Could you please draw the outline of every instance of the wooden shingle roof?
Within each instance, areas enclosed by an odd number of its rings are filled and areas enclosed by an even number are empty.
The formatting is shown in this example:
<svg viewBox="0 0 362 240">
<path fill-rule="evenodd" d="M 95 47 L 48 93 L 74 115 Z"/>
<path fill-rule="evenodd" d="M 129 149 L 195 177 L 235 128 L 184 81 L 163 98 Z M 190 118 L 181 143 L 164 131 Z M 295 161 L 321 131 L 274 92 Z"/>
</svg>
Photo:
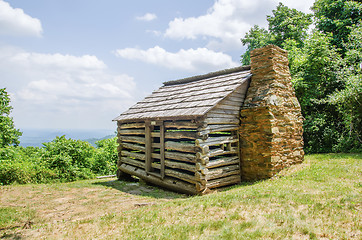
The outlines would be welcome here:
<svg viewBox="0 0 362 240">
<path fill-rule="evenodd" d="M 164 85 L 150 95 L 127 110 L 114 119 L 114 121 L 123 121 L 153 119 L 164 119 L 169 118 L 174 119 L 178 117 L 197 117 L 202 116 L 212 109 L 218 103 L 226 97 L 251 77 L 250 66 L 243 66 L 211 73 L 173 81 L 165 82 Z"/>
</svg>

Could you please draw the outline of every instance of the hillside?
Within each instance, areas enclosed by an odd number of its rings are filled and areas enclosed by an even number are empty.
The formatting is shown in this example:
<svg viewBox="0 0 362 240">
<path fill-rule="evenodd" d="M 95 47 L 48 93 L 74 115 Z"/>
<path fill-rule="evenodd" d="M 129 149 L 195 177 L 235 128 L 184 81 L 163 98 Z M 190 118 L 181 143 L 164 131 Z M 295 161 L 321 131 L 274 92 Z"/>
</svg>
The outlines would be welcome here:
<svg viewBox="0 0 362 240">
<path fill-rule="evenodd" d="M 122 182 L 111 179 L 91 180 L 60 184 L 18 185 L 0 186 L 0 238 L 5 239 L 38 239 L 42 238 L 61 239 L 362 239 L 362 193 L 362 154 L 325 154 L 307 156 L 303 164 L 291 167 L 272 179 L 253 183 L 246 183 L 224 191 L 202 196 L 191 197 L 170 192 L 138 182 Z"/>
<path fill-rule="evenodd" d="M 20 138 L 20 146 L 26 147 L 30 146 L 37 147 L 42 147 L 44 142 L 50 142 L 58 136 L 64 135 L 68 138 L 77 139 L 89 142 L 94 146 L 96 141 L 112 137 L 115 135 L 115 130 L 97 129 L 81 129 L 83 130 L 75 129 L 21 129 L 22 135 Z"/>
</svg>

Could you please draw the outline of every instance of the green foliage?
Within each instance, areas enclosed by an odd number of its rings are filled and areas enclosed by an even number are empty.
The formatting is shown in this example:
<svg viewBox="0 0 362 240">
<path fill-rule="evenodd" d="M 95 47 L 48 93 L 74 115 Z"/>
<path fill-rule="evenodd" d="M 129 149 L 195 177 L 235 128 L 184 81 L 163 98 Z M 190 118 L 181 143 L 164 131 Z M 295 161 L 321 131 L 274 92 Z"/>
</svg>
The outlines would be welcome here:
<svg viewBox="0 0 362 240">
<path fill-rule="evenodd" d="M 347 65 L 352 67 L 352 74 L 361 74 L 362 66 L 360 65 L 362 62 L 362 20 L 360 20 L 357 24 L 350 27 L 349 28 L 351 31 L 350 36 L 349 34 L 348 41 L 344 44 L 345 50 L 346 48 L 345 58 Z"/>
<path fill-rule="evenodd" d="M 48 143 L 44 143 L 42 148 L 9 146 L 4 148 L 0 148 L 0 185 L 4 185 L 16 183 L 20 184 L 33 183 L 64 182 L 93 178 L 96 175 L 115 174 L 116 170 L 117 154 L 117 147 L 116 138 L 102 140 L 97 143 L 96 149 L 87 142 L 78 140 L 68 139 L 64 136 L 61 136 Z"/>
<path fill-rule="evenodd" d="M 1 88 L 0 91 L 0 147 L 3 147 L 11 145 L 18 145 L 19 143 L 19 137 L 23 134 L 17 129 L 15 129 L 13 118 L 9 116 L 11 112 L 12 108 L 10 105 L 10 98 L 8 93 L 7 93 L 5 88 Z"/>
<path fill-rule="evenodd" d="M 97 147 L 96 152 L 94 156 L 94 160 L 92 170 L 95 172 L 106 175 L 115 173 L 117 169 L 118 154 L 117 149 L 118 144 L 117 143 L 117 138 L 115 137 L 113 138 L 101 140 L 96 142 Z"/>
<path fill-rule="evenodd" d="M 343 151 L 347 150 L 352 151 L 362 150 L 356 146 L 361 146 L 362 142 L 362 74 L 361 76 L 362 70 L 359 65 L 362 64 L 362 31 L 361 22 L 358 25 L 351 27 L 351 32 L 345 47 L 347 51 L 345 55 L 345 60 L 348 68 L 344 78 L 345 84 L 345 88 L 339 89 L 329 96 L 328 102 L 337 108 L 343 118 L 345 127 L 340 144 L 335 147 L 337 151 Z"/>
<path fill-rule="evenodd" d="M 256 25 L 250 29 L 248 33 L 246 33 L 245 37 L 240 40 L 244 44 L 242 45 L 247 45 L 247 49 L 245 53 L 241 56 L 242 58 L 242 64 L 245 65 L 249 65 L 250 63 L 250 52 L 254 49 L 260 48 L 272 43 L 273 42 L 272 37 L 272 36 L 266 29 L 262 28 L 261 28 L 257 25 Z"/>
<path fill-rule="evenodd" d="M 272 11 L 274 16 L 267 16 L 267 20 L 269 24 L 269 31 L 274 37 L 273 43 L 278 46 L 282 46 L 283 43 L 287 40 L 295 40 L 298 46 L 303 46 L 303 42 L 307 35 L 307 31 L 309 27 L 312 22 L 312 14 L 306 14 L 302 12 L 295 9 L 291 9 L 281 3 L 280 2 L 276 9 Z"/>
<path fill-rule="evenodd" d="M 79 179 L 87 179 L 94 177 L 90 169 L 92 161 L 91 157 L 92 157 L 94 153 L 94 149 L 89 143 L 78 140 L 68 139 L 64 136 L 61 136 L 48 143 L 43 143 L 45 152 L 42 157 L 46 164 L 49 169 L 55 169 L 58 176 L 61 176 L 62 181 L 73 181 Z"/>
<path fill-rule="evenodd" d="M 40 156 L 42 150 L 38 148 L 28 147 L 28 148 L 9 146 L 4 148 L 0 148 L 0 185 L 5 185 L 15 183 L 23 184 L 28 183 L 41 183 L 48 182 L 57 178 L 58 177 L 54 171 L 54 170 L 47 168 L 43 161 L 41 161 Z"/>
<path fill-rule="evenodd" d="M 58 155 L 66 156 L 70 158 L 70 164 L 77 168 L 81 168 L 88 167 L 91 162 L 91 158 L 93 154 L 94 148 L 87 142 L 82 141 L 78 140 L 68 139 L 64 136 L 60 136 L 62 137 L 57 137 L 52 141 L 48 143 L 43 143 L 45 151 L 44 157 L 50 159 L 55 156 L 60 156 Z"/>
<path fill-rule="evenodd" d="M 344 44 L 347 40 L 349 36 L 351 31 L 350 27 L 358 23 L 362 18 L 362 4 L 360 0 L 316 0 L 312 8 L 314 12 L 316 22 L 316 26 L 321 32 L 326 33 L 332 33 L 332 44 L 335 46 L 344 54 L 346 50 Z"/>
</svg>

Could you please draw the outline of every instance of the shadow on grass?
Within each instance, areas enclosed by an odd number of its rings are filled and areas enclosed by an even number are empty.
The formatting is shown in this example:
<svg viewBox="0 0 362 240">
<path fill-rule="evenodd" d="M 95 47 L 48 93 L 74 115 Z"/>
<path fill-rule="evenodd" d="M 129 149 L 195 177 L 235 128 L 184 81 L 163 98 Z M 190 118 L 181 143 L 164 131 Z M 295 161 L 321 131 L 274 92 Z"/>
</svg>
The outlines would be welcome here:
<svg viewBox="0 0 362 240">
<path fill-rule="evenodd" d="M 127 180 L 120 180 L 114 179 L 107 181 L 98 181 L 91 184 L 97 185 L 101 185 L 101 186 L 113 188 L 123 192 L 135 195 L 150 197 L 160 199 L 174 199 L 187 198 L 188 195 L 176 193 L 160 187 L 149 184 L 141 180 L 134 178 Z"/>
<path fill-rule="evenodd" d="M 150 197 L 158 199 L 183 199 L 191 197 L 190 195 L 178 193 L 171 191 L 160 186 L 151 184 L 146 182 L 141 179 L 131 177 L 130 179 L 124 180 L 119 180 L 112 177 L 112 180 L 104 181 L 106 180 L 94 182 L 93 181 L 92 185 L 100 185 L 106 187 L 110 187 L 129 194 Z M 259 180 L 257 181 L 245 181 L 235 185 L 233 185 L 218 189 L 216 192 L 226 192 L 230 190 L 248 186 L 256 184 L 266 180 Z"/>
</svg>

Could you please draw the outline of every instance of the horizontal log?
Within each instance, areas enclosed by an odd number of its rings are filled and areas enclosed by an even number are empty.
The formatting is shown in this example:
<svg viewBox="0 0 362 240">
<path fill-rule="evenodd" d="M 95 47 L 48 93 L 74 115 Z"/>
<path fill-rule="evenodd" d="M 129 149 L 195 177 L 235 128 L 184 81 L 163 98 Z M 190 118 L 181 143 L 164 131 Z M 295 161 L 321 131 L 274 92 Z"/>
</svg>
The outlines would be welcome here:
<svg viewBox="0 0 362 240">
<path fill-rule="evenodd" d="M 121 135 L 145 135 L 145 129 L 118 129 L 118 133 Z"/>
<path fill-rule="evenodd" d="M 232 124 L 224 125 L 214 124 L 210 124 L 208 125 L 204 128 L 202 128 L 198 129 L 202 131 L 205 130 L 213 130 L 226 129 L 233 128 L 237 128 L 240 126 L 237 124 Z"/>
<path fill-rule="evenodd" d="M 144 122 L 141 122 L 137 123 L 120 123 L 118 127 L 121 129 L 134 128 L 145 128 L 145 124 Z"/>
<path fill-rule="evenodd" d="M 173 121 L 171 122 L 164 122 L 164 124 L 165 128 L 169 128 L 184 129 L 197 129 L 200 124 L 201 123 L 196 123 L 189 121 Z"/>
<path fill-rule="evenodd" d="M 152 158 L 157 159 L 161 159 L 161 154 L 155 153 L 153 153 L 151 154 Z"/>
<path fill-rule="evenodd" d="M 206 180 L 210 180 L 224 177 L 232 175 L 239 174 L 240 176 L 240 170 L 239 165 L 229 165 L 225 166 L 209 170 L 205 177 Z"/>
<path fill-rule="evenodd" d="M 137 159 L 145 161 L 144 160 L 146 159 L 146 155 L 143 153 L 139 153 L 131 152 L 123 150 L 121 152 L 122 157 L 123 156 L 124 156 Z"/>
<path fill-rule="evenodd" d="M 239 116 L 240 115 L 240 111 L 239 109 L 235 110 L 226 109 L 222 109 L 218 107 L 215 108 L 209 112 L 207 113 L 210 114 L 226 114 Z"/>
<path fill-rule="evenodd" d="M 199 130 L 201 134 L 208 134 L 216 132 L 231 131 L 237 131 L 239 129 L 239 125 L 208 125 L 206 128 L 202 129 Z"/>
<path fill-rule="evenodd" d="M 132 142 L 136 143 L 145 144 L 145 138 L 143 137 L 127 136 L 119 136 L 119 139 L 122 141 L 128 142 Z"/>
<path fill-rule="evenodd" d="M 232 175 L 230 176 L 218 179 L 211 180 L 207 181 L 206 186 L 206 187 L 211 189 L 220 187 L 234 184 L 238 183 L 242 180 L 241 179 L 240 175 Z"/>
<path fill-rule="evenodd" d="M 240 178 L 240 170 L 239 165 L 229 165 L 231 166 L 226 166 L 211 170 L 211 171 L 203 169 L 201 169 L 205 171 L 199 171 L 195 172 L 196 180 L 200 181 L 207 181 L 219 178 L 222 178 L 227 177 L 233 175 L 239 175 Z"/>
<path fill-rule="evenodd" d="M 161 144 L 159 143 L 152 143 L 152 148 L 161 148 Z"/>
<path fill-rule="evenodd" d="M 220 149 L 210 151 L 207 155 L 209 158 L 212 157 L 223 155 L 230 154 L 228 155 L 233 154 L 238 154 L 238 152 L 237 148 L 233 148 L 229 151 L 226 151 L 221 149 L 219 150 Z"/>
<path fill-rule="evenodd" d="M 165 175 L 168 176 L 176 178 L 181 180 L 184 181 L 194 184 L 196 183 L 195 175 L 190 175 L 186 173 L 182 173 L 174 170 L 169 169 L 165 169 Z"/>
<path fill-rule="evenodd" d="M 229 150 L 218 149 L 210 150 L 207 154 L 203 154 L 199 153 L 197 154 L 200 154 L 199 158 L 205 157 L 209 157 L 209 158 L 217 156 L 229 154 L 233 154 L 237 155 L 238 153 L 238 149 L 234 147 L 235 148 L 231 148 L 231 150 L 227 151 Z"/>
<path fill-rule="evenodd" d="M 239 177 L 240 178 L 241 178 L 240 173 L 240 169 L 236 169 L 236 170 L 221 172 L 217 174 L 211 175 L 207 175 L 206 179 L 208 180 L 206 181 L 211 181 L 211 180 L 223 178 L 234 175 L 238 175 Z"/>
<path fill-rule="evenodd" d="M 209 118 L 221 118 L 232 119 L 236 120 L 235 119 L 239 120 L 239 118 L 240 114 L 238 113 L 234 114 L 218 113 L 209 113 L 206 115 L 206 119 Z"/>
<path fill-rule="evenodd" d="M 194 184 L 192 184 L 171 178 L 169 178 L 165 177 L 162 181 L 160 178 L 147 174 L 145 170 L 140 168 L 136 168 L 128 165 L 127 164 L 123 164 L 118 168 L 122 171 L 128 174 L 136 176 L 144 180 L 149 182 L 169 189 L 178 192 L 180 192 L 188 194 L 197 194 L 196 188 Z"/>
<path fill-rule="evenodd" d="M 151 132 L 151 137 L 160 137 L 160 132 Z"/>
<path fill-rule="evenodd" d="M 240 161 L 238 156 L 232 156 L 234 157 L 229 157 L 219 158 L 215 160 L 212 160 L 207 163 L 205 167 L 210 169 L 222 166 L 235 164 L 239 164 Z"/>
<path fill-rule="evenodd" d="M 238 125 L 240 121 L 239 119 L 235 118 L 211 118 L 209 117 L 205 119 L 205 123 L 210 124 L 223 124 L 221 125 L 228 124 L 233 124 Z"/>
<path fill-rule="evenodd" d="M 123 143 L 119 146 L 123 146 L 121 147 L 133 150 L 137 150 L 140 151 L 145 152 L 145 147 L 141 145 L 135 144 L 125 142 L 121 142 Z"/>
<path fill-rule="evenodd" d="M 197 147 L 193 144 L 188 143 L 176 142 L 170 141 L 166 141 L 165 144 L 165 149 L 175 150 L 179 151 L 195 153 L 197 151 Z"/>
<path fill-rule="evenodd" d="M 173 159 L 175 160 L 187 162 L 194 163 L 196 162 L 196 155 L 194 154 L 181 153 L 177 152 L 165 151 L 165 158 L 169 159 Z"/>
<path fill-rule="evenodd" d="M 178 162 L 173 161 L 169 160 L 165 160 L 165 166 L 170 168 L 186 170 L 191 172 L 195 172 L 196 171 L 196 167 L 195 164 L 190 164 Z"/>
<path fill-rule="evenodd" d="M 165 134 L 165 138 L 168 139 L 190 139 L 195 140 L 197 137 L 197 132 L 195 131 L 167 131 Z"/>
<path fill-rule="evenodd" d="M 211 146 L 223 144 L 225 143 L 236 142 L 238 141 L 238 136 L 234 136 L 226 135 L 228 136 L 216 137 L 209 137 L 208 139 L 204 140 L 199 139 L 195 140 L 195 145 L 198 146 L 202 146 L 206 145 Z"/>
<path fill-rule="evenodd" d="M 122 163 L 120 164 L 125 163 L 126 163 L 130 165 L 142 168 L 146 167 L 145 166 L 144 162 L 141 162 L 137 160 L 129 158 L 130 157 L 122 157 L 120 162 Z"/>
<path fill-rule="evenodd" d="M 152 168 L 160 170 L 161 168 L 161 164 L 159 163 L 154 162 L 151 164 Z"/>
</svg>

